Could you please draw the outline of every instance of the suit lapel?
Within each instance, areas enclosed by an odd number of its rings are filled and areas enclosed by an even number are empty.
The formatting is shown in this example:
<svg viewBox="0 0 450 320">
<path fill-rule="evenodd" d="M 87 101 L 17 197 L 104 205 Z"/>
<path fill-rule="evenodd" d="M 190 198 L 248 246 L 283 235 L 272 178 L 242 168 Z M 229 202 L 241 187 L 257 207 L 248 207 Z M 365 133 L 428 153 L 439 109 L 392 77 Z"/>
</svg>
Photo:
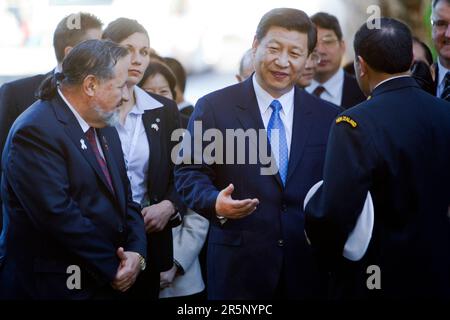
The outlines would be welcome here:
<svg viewBox="0 0 450 320">
<path fill-rule="evenodd" d="M 104 131 L 106 129 L 97 130 L 97 132 L 103 152 L 108 168 L 111 179 L 112 184 L 115 192 L 115 196 L 125 213 L 126 202 L 125 195 L 123 191 L 123 183 L 119 175 L 119 167 L 112 154 L 109 146 L 107 137 Z"/>
<path fill-rule="evenodd" d="M 256 130 L 257 136 L 259 141 L 259 130 L 266 130 L 263 122 L 258 104 L 253 85 L 252 76 L 243 83 L 243 96 L 247 97 L 241 100 L 242 102 L 236 106 L 236 115 L 244 130 L 252 129 Z M 283 184 L 280 175 L 277 170 L 277 174 L 274 175 L 275 180 L 277 181 L 281 188 L 283 188 Z M 271 154 L 271 147 L 269 142 L 267 145 L 267 150 L 268 154 Z M 258 156 L 260 152 L 260 146 L 257 145 Z M 276 161 L 274 157 L 272 157 L 272 162 Z"/>
<path fill-rule="evenodd" d="M 102 171 L 98 163 L 94 153 L 91 146 L 88 141 L 75 119 L 75 123 L 69 123 L 65 128 L 67 133 L 77 148 L 88 162 L 94 170 L 110 193 L 113 194 L 110 188 L 105 176 Z M 84 146 L 88 147 L 85 150 Z"/>
<path fill-rule="evenodd" d="M 60 98 L 58 94 L 54 101 L 54 108 L 57 119 L 65 124 L 65 130 L 67 134 L 70 138 L 76 147 L 91 166 L 99 177 L 105 186 L 110 192 L 113 196 L 113 193 L 98 163 L 94 153 L 91 149 L 91 145 L 90 145 L 77 120 L 74 115 L 69 108 L 61 98 Z"/>
<path fill-rule="evenodd" d="M 240 103 L 236 107 L 236 115 L 244 130 L 250 129 L 254 129 L 258 130 L 261 129 L 265 129 L 260 112 L 252 82 L 252 78 L 251 77 L 243 83 L 244 88 L 243 89 L 246 99 L 242 99 Z"/>
<path fill-rule="evenodd" d="M 311 123 L 310 118 L 312 113 L 311 104 L 307 102 L 308 97 L 306 93 L 296 87 L 295 88 L 294 105 L 293 124 L 291 144 L 290 155 L 289 159 L 288 172 L 286 182 L 288 182 L 294 171 L 301 159 L 311 128 Z"/>
<path fill-rule="evenodd" d="M 161 155 L 161 128 L 164 124 L 161 118 L 159 110 L 162 108 L 150 110 L 145 111 L 142 117 L 144 126 L 149 143 L 150 149 L 150 157 L 149 166 L 148 181 L 157 181 L 158 170 L 157 169 L 160 163 Z"/>
</svg>

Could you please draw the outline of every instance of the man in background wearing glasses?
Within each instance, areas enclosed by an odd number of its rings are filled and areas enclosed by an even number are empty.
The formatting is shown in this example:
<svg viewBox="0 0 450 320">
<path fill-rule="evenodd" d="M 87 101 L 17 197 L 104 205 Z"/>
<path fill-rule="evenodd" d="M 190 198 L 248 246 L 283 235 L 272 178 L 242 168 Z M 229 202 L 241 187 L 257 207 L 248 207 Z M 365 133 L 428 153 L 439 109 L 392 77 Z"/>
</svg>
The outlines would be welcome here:
<svg viewBox="0 0 450 320">
<path fill-rule="evenodd" d="M 324 100 L 328 101 L 344 108 L 349 108 L 365 100 L 365 96 L 361 91 L 354 77 L 344 72 L 341 66 L 342 59 L 345 52 L 345 44 L 342 38 L 342 30 L 336 17 L 324 12 L 320 12 L 313 15 L 311 18 L 317 29 L 317 35 L 318 39 L 315 51 L 321 58 L 317 65 L 313 81 L 306 89 L 309 92 Z"/>
<path fill-rule="evenodd" d="M 431 17 L 432 29 L 432 36 L 435 47 L 438 54 L 438 58 L 435 66 L 436 96 L 444 99 L 450 102 L 450 73 L 448 72 L 450 69 L 450 32 L 449 28 L 450 18 L 450 0 L 433 0 L 432 5 L 432 13 Z"/>
</svg>

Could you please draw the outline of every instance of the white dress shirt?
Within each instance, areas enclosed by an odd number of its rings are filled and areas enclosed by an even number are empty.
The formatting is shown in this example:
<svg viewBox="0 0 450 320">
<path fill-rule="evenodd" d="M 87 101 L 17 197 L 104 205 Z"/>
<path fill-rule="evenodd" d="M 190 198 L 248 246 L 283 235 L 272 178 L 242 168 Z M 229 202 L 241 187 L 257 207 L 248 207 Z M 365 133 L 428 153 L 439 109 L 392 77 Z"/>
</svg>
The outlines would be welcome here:
<svg viewBox="0 0 450 320">
<path fill-rule="evenodd" d="M 438 71 L 438 78 L 437 93 L 436 97 L 441 97 L 441 95 L 444 89 L 444 78 L 447 72 L 450 71 L 450 70 L 444 67 L 440 62 L 439 58 L 437 59 Z"/>
<path fill-rule="evenodd" d="M 177 105 L 179 110 L 180 111 L 189 106 L 194 106 L 191 103 L 185 100 L 185 101 L 182 102 Z"/>
<path fill-rule="evenodd" d="M 292 135 L 293 122 L 294 104 L 294 94 L 295 90 L 294 87 L 288 92 L 280 97 L 276 99 L 274 98 L 266 91 L 259 85 L 256 79 L 256 75 L 254 74 L 252 79 L 256 97 L 262 119 L 266 130 L 271 116 L 273 111 L 270 105 L 273 100 L 277 100 L 282 104 L 282 109 L 280 113 L 280 117 L 283 123 L 286 135 L 286 139 L 288 150 L 288 155 L 290 154 Z"/>
<path fill-rule="evenodd" d="M 306 87 L 306 91 L 312 94 L 315 89 L 319 86 L 323 86 L 325 90 L 320 96 L 320 98 L 327 101 L 339 106 L 341 105 L 343 92 L 344 78 L 344 71 L 341 67 L 329 80 L 324 83 L 320 83 L 313 79 L 310 86 Z"/>
<path fill-rule="evenodd" d="M 143 90 L 135 85 L 134 90 L 135 99 L 136 103 L 127 115 L 124 124 L 119 123 L 116 127 L 120 138 L 126 166 L 128 177 L 131 185 L 133 201 L 143 205 L 147 200 L 147 183 L 148 167 L 150 155 L 150 147 L 142 119 L 142 116 L 146 110 L 162 107 L 161 103 L 150 96 Z"/>
<path fill-rule="evenodd" d="M 281 103 L 282 107 L 280 112 L 280 116 L 285 130 L 287 147 L 288 149 L 288 158 L 290 154 L 292 135 L 293 124 L 294 104 L 294 97 L 295 89 L 294 87 L 288 92 L 276 99 L 272 96 L 260 86 L 256 79 L 256 74 L 253 74 L 252 80 L 255 93 L 258 105 L 264 126 L 266 130 L 273 110 L 270 106 L 273 100 L 277 100 Z M 223 224 L 228 220 L 223 217 L 216 215 L 220 219 L 220 223 Z M 277 159 L 277 156 L 274 157 Z"/>
<path fill-rule="evenodd" d="M 84 134 L 85 133 L 90 129 L 90 125 L 86 122 L 66 98 L 60 90 L 59 88 L 57 89 L 58 93 L 69 108 L 75 116 Z M 97 143 L 97 147 L 99 151 L 102 158 L 106 161 L 96 130 L 95 133 L 95 138 Z M 83 139 L 80 140 L 80 145 L 83 145 L 83 143 L 87 146 L 88 141 Z"/>
</svg>

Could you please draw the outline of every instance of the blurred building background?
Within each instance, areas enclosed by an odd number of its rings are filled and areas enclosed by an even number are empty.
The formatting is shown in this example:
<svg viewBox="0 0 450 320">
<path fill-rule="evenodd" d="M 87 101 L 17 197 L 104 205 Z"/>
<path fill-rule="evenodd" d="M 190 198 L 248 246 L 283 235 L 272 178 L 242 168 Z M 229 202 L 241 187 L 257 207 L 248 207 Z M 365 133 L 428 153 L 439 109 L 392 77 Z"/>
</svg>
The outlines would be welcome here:
<svg viewBox="0 0 450 320">
<path fill-rule="evenodd" d="M 56 63 L 52 46 L 52 35 L 57 23 L 66 15 L 81 11 L 93 13 L 107 25 L 111 21 L 122 16 L 136 19 L 148 29 L 151 45 L 161 56 L 172 56 L 180 60 L 185 66 L 189 74 L 186 97 L 194 103 L 201 95 L 234 83 L 239 60 L 244 51 L 251 46 L 255 30 L 261 16 L 270 9 L 277 7 L 292 7 L 301 9 L 310 15 L 321 10 L 336 15 L 341 23 L 347 45 L 347 53 L 343 63 L 353 60 L 352 47 L 353 36 L 357 28 L 374 13 L 367 8 L 380 7 L 381 15 L 395 17 L 405 21 L 419 37 L 429 43 L 429 20 L 431 0 L 261 0 L 257 1 L 229 0 L 85 0 L 0 0 L 0 83 L 22 77 L 39 73 L 45 73 L 52 69 Z"/>
</svg>

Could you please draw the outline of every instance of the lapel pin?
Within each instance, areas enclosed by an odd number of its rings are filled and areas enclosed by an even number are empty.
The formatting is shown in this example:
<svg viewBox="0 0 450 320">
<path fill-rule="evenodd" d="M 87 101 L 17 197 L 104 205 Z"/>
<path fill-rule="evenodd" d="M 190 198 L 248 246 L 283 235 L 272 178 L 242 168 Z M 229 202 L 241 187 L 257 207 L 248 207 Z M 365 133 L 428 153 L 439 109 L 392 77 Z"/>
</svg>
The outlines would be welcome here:
<svg viewBox="0 0 450 320">
<path fill-rule="evenodd" d="M 155 130 L 156 131 L 160 130 L 159 129 L 158 125 L 155 123 L 154 122 L 151 126 L 151 128 Z"/>
<path fill-rule="evenodd" d="M 105 150 L 107 150 L 108 152 L 109 148 L 109 147 L 105 136 L 102 136 L 102 139 L 104 144 Z"/>
<path fill-rule="evenodd" d="M 160 119 L 158 118 L 156 118 L 156 122 L 159 123 L 160 121 Z"/>
<path fill-rule="evenodd" d="M 87 148 L 86 144 L 85 143 L 84 139 L 80 139 L 81 147 L 81 149 L 86 150 Z"/>
</svg>

